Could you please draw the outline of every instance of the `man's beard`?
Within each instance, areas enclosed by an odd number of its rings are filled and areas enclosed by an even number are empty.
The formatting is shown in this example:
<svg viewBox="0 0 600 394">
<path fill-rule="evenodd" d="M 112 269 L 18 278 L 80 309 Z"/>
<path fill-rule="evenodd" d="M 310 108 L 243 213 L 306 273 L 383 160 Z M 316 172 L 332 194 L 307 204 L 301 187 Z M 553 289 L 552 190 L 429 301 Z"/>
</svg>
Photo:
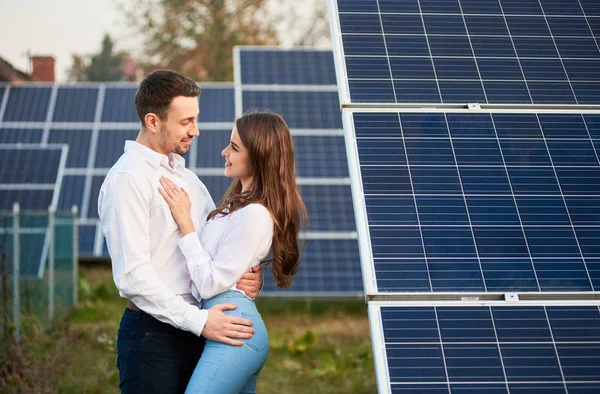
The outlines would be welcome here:
<svg viewBox="0 0 600 394">
<path fill-rule="evenodd" d="M 169 153 L 173 152 L 179 155 L 184 155 L 188 153 L 191 147 L 191 140 L 190 145 L 188 148 L 183 148 L 180 144 L 181 141 L 174 143 L 172 142 L 171 135 L 167 128 L 161 127 L 159 132 L 161 137 L 161 144 Z"/>
</svg>

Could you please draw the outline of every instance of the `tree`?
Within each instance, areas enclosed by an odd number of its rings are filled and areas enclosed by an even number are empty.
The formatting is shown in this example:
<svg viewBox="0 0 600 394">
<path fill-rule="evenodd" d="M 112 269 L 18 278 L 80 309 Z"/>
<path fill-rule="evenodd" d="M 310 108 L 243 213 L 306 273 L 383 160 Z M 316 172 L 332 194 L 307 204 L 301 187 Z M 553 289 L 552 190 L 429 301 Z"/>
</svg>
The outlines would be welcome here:
<svg viewBox="0 0 600 394">
<path fill-rule="evenodd" d="M 146 0 L 142 1 L 124 0 L 122 7 L 133 27 L 144 37 L 144 55 L 147 69 L 170 68 L 198 81 L 233 81 L 233 47 L 237 45 L 278 45 L 276 32 L 265 8 L 266 0 Z"/>
<path fill-rule="evenodd" d="M 71 68 L 67 72 L 67 77 L 69 81 L 77 82 L 86 81 L 86 74 L 87 66 L 85 57 L 81 55 L 77 54 L 72 54 L 72 64 Z"/>
<path fill-rule="evenodd" d="M 124 74 L 124 66 L 130 59 L 128 55 L 124 52 L 114 53 L 114 43 L 109 34 L 106 34 L 103 39 L 100 52 L 93 55 L 88 55 L 72 54 L 72 65 L 70 70 L 68 70 L 68 77 L 70 81 L 116 81 L 129 80 L 130 76 Z"/>
<path fill-rule="evenodd" d="M 106 34 L 102 42 L 101 52 L 92 56 L 91 61 L 86 70 L 86 76 L 88 81 L 117 81 L 121 80 L 122 72 L 122 64 L 124 59 L 122 55 L 113 53 L 114 43 L 108 34 Z"/>
</svg>

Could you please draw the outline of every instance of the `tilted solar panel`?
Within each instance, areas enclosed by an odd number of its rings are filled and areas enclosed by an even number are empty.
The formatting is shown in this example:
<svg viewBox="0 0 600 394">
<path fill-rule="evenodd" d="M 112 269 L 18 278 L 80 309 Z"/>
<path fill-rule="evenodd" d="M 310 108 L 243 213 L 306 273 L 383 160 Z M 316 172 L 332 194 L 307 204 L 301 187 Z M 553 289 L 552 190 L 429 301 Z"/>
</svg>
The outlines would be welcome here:
<svg viewBox="0 0 600 394">
<path fill-rule="evenodd" d="M 271 84 L 288 85 L 336 85 L 336 78 L 332 52 L 328 50 L 320 50 L 312 48 L 293 48 L 287 50 L 275 47 L 241 47 L 240 56 L 241 71 L 240 69 L 241 78 L 240 82 L 245 85 L 267 85 Z"/>
<path fill-rule="evenodd" d="M 358 232 L 365 235 L 365 255 L 375 268 L 368 294 L 395 292 L 494 292 L 514 290 L 525 291 L 598 291 L 599 277 L 596 242 L 600 235 L 597 210 L 600 193 L 600 163 L 595 146 L 596 140 L 588 130 L 589 115 L 542 113 L 517 114 L 495 113 L 466 113 L 356 112 L 345 115 L 349 128 L 356 131 L 348 140 L 355 185 L 355 201 L 366 209 Z"/>
<path fill-rule="evenodd" d="M 421 394 L 438 393 L 516 393 L 559 394 L 574 393 L 591 394 L 600 390 L 600 314 L 598 306 L 563 304 L 464 306 L 395 306 L 390 303 L 376 302 L 369 306 L 370 319 L 374 322 L 373 337 L 381 340 L 384 345 L 375 347 L 380 392 Z"/>
<path fill-rule="evenodd" d="M 62 183 L 65 165 L 67 161 L 68 146 L 64 144 L 21 144 L 0 144 L 0 243 L 8 258 L 7 273 L 11 274 L 13 270 L 13 253 L 14 241 L 12 212 L 14 203 L 19 203 L 21 212 L 20 223 L 20 271 L 22 279 L 40 278 L 43 273 L 48 247 L 48 220 L 47 215 L 32 214 L 26 211 L 47 212 L 49 207 L 57 207 L 60 187 Z"/>
<path fill-rule="evenodd" d="M 467 1 L 463 0 L 433 1 L 384 1 L 370 0 L 358 2 L 350 0 L 339 0 L 331 3 L 340 12 L 332 13 L 332 23 L 336 26 L 333 40 L 341 40 L 342 51 L 339 55 L 345 73 L 344 80 L 340 85 L 344 102 L 361 103 L 446 103 L 593 104 L 600 104 L 600 49 L 598 45 L 600 30 L 600 16 L 594 2 L 564 1 Z"/>
</svg>

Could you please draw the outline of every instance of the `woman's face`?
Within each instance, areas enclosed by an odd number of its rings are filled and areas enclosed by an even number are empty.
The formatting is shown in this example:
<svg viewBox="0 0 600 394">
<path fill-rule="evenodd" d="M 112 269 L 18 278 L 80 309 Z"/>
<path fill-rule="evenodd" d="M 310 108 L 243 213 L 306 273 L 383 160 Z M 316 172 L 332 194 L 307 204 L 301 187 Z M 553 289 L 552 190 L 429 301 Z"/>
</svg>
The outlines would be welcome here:
<svg viewBox="0 0 600 394">
<path fill-rule="evenodd" d="M 242 183 L 244 192 L 251 184 L 252 180 L 252 170 L 248 151 L 242 142 L 236 127 L 234 127 L 232 131 L 229 145 L 222 151 L 222 155 L 225 159 L 225 177 L 240 179 Z"/>
</svg>

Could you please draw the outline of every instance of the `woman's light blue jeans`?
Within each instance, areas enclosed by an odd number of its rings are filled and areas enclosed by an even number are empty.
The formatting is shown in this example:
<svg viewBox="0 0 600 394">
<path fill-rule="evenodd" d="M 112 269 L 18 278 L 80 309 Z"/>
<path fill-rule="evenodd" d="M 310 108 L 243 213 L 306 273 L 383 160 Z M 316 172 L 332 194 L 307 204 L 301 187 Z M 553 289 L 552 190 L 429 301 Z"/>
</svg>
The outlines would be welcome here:
<svg viewBox="0 0 600 394">
<path fill-rule="evenodd" d="M 229 290 L 203 302 L 203 309 L 208 309 L 216 304 L 231 303 L 237 305 L 237 309 L 224 311 L 228 315 L 240 317 L 253 321 L 254 335 L 249 339 L 241 339 L 245 343 L 241 347 L 229 345 L 207 339 L 203 353 L 194 371 L 186 390 L 186 394 L 198 393 L 209 394 L 234 394 L 241 393 L 245 394 L 256 393 L 256 384 L 258 375 L 265 363 L 267 358 L 269 343 L 267 330 L 254 302 L 246 297 L 240 292 Z"/>
</svg>

